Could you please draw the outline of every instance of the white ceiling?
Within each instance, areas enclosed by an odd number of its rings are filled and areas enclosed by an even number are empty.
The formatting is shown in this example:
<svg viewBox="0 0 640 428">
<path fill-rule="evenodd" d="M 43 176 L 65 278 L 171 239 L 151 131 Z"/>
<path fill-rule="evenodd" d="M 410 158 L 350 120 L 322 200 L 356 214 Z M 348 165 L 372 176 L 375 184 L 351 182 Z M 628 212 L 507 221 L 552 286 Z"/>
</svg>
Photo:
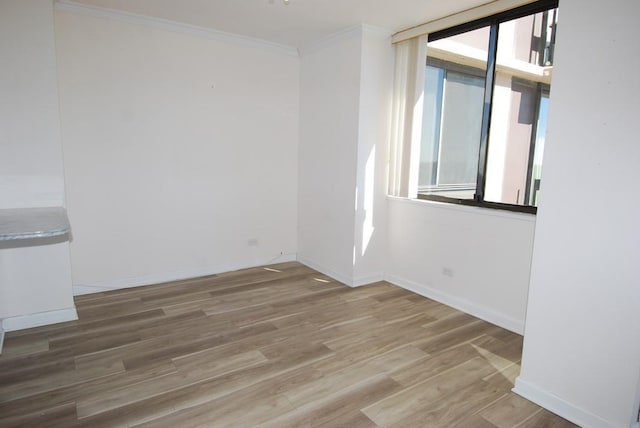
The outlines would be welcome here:
<svg viewBox="0 0 640 428">
<path fill-rule="evenodd" d="M 74 2 L 164 19 L 231 33 L 239 34 L 299 48 L 308 46 L 331 34 L 362 23 L 384 28 L 394 32 L 482 4 L 490 2 L 489 0 L 290 0 L 288 6 L 281 0 L 75 0 Z"/>
</svg>

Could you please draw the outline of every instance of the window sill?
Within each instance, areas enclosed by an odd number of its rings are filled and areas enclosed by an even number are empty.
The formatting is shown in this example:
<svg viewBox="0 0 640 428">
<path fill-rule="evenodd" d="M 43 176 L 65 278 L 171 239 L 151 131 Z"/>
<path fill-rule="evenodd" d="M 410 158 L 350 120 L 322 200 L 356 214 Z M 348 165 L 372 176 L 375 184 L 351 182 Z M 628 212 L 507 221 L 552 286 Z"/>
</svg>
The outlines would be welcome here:
<svg viewBox="0 0 640 428">
<path fill-rule="evenodd" d="M 466 205 L 449 202 L 445 202 L 423 199 L 412 199 L 387 195 L 387 200 L 399 203 L 407 204 L 415 206 L 430 207 L 438 209 L 449 210 L 477 215 L 505 218 L 535 223 L 536 219 L 536 215 L 532 213 L 518 212 L 477 205 Z"/>
<path fill-rule="evenodd" d="M 512 212 L 526 213 L 535 215 L 537 212 L 537 207 L 513 205 L 509 204 L 483 201 L 482 203 L 471 199 L 462 199 L 454 197 L 445 196 L 441 196 L 437 194 L 432 194 L 426 195 L 422 194 L 418 194 L 417 199 L 460 205 L 478 207 L 501 210 Z"/>
</svg>

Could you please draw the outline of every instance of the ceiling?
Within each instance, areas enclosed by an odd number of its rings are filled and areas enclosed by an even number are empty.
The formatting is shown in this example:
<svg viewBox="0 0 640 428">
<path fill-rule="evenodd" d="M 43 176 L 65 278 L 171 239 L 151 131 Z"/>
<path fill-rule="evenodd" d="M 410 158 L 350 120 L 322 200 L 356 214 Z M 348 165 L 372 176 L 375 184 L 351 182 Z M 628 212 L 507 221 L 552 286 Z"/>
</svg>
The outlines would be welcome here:
<svg viewBox="0 0 640 428">
<path fill-rule="evenodd" d="M 485 3 L 490 0 L 290 0 L 288 5 L 281 0 L 80 0 L 73 2 L 133 13 L 251 37 L 293 47 L 301 48 L 311 45 L 325 37 L 345 29 L 362 23 L 384 28 L 394 32 Z"/>
</svg>

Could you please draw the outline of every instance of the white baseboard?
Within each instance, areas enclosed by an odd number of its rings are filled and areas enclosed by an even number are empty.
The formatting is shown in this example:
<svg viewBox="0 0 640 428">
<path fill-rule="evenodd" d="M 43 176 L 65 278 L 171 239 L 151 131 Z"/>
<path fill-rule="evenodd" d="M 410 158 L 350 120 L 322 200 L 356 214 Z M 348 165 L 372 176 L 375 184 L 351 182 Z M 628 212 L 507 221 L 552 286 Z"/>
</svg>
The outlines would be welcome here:
<svg viewBox="0 0 640 428">
<path fill-rule="evenodd" d="M 515 387 L 511 390 L 515 393 L 574 423 L 583 428 L 616 428 L 611 423 L 606 421 L 584 409 L 574 405 L 551 393 L 537 386 L 518 377 L 516 378 Z"/>
<path fill-rule="evenodd" d="M 354 277 L 352 287 L 358 287 L 362 286 L 376 282 L 383 281 L 385 277 L 384 271 L 358 277 Z"/>
<path fill-rule="evenodd" d="M 473 302 L 451 295 L 422 284 L 417 283 L 395 275 L 389 274 L 385 276 L 385 280 L 393 284 L 409 290 L 421 295 L 452 307 L 516 333 L 522 335 L 524 334 L 524 320 L 519 320 L 499 313 L 491 309 L 478 305 Z"/>
<path fill-rule="evenodd" d="M 384 272 L 377 272 L 372 274 L 359 276 L 360 277 L 351 277 L 339 273 L 311 260 L 304 257 L 298 257 L 298 261 L 303 264 L 326 275 L 335 279 L 340 282 L 353 288 L 362 286 L 384 280 Z"/>
<path fill-rule="evenodd" d="M 353 279 L 346 275 L 337 272 L 302 256 L 298 256 L 298 261 L 303 264 L 338 281 L 353 288 Z"/>
<path fill-rule="evenodd" d="M 98 293 L 100 292 L 113 290 L 115 288 L 111 288 L 94 285 L 73 285 L 72 290 L 74 296 L 78 296 L 88 294 Z M 124 288 L 126 287 L 121 287 Z"/>
<path fill-rule="evenodd" d="M 68 321 L 78 320 L 78 316 L 75 307 L 65 309 L 18 316 L 6 318 L 2 320 L 2 328 L 5 332 L 19 330 Z"/>
<path fill-rule="evenodd" d="M 259 260 L 252 263 L 240 263 L 214 266 L 202 268 L 188 269 L 166 273 L 146 275 L 137 277 L 94 282 L 73 284 L 73 296 L 134 287 L 164 283 L 179 280 L 201 277 L 226 272 L 266 265 L 296 261 L 298 256 L 294 253 L 280 255 L 274 258 Z"/>
</svg>

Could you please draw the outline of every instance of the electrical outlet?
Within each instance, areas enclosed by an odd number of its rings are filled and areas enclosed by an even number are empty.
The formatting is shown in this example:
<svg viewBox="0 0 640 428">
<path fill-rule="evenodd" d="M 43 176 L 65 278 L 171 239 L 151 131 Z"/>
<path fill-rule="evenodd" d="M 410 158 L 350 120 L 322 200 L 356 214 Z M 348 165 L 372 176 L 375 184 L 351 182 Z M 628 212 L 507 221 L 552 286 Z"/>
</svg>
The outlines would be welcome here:
<svg viewBox="0 0 640 428">
<path fill-rule="evenodd" d="M 445 276 L 452 277 L 454 276 L 454 270 L 448 267 L 443 267 L 442 270 L 442 274 Z"/>
<path fill-rule="evenodd" d="M 259 242 L 257 238 L 252 238 L 247 241 L 247 245 L 253 247 L 258 246 L 259 244 Z"/>
</svg>

